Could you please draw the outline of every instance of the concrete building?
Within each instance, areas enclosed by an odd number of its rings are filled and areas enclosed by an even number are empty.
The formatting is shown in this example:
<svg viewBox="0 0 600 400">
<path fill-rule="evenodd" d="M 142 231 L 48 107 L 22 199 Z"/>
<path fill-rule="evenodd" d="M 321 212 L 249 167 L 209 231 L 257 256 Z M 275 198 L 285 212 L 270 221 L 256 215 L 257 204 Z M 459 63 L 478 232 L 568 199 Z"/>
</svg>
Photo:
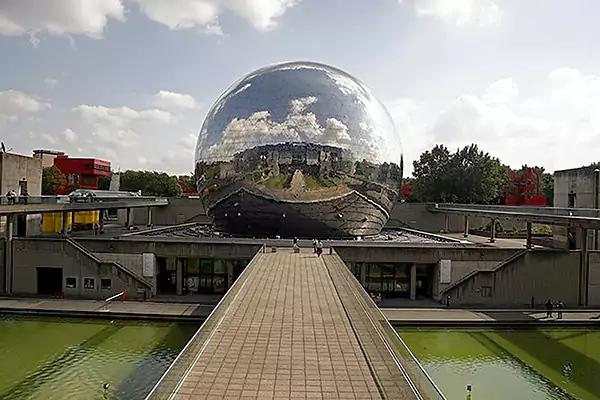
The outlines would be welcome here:
<svg viewBox="0 0 600 400">
<path fill-rule="evenodd" d="M 554 207 L 577 208 L 599 208 L 600 197 L 598 193 L 599 185 L 598 179 L 600 175 L 594 171 L 598 169 L 594 166 L 578 168 L 556 171 L 554 173 Z M 557 226 L 553 228 L 554 241 L 557 248 L 572 249 L 581 248 L 581 238 L 579 238 L 575 229 L 569 229 Z M 588 244 L 589 248 L 594 248 L 594 231 L 588 230 Z"/>
<path fill-rule="evenodd" d="M 51 150 L 39 149 L 33 151 L 33 157 L 41 160 L 42 164 L 42 168 L 50 167 L 54 165 L 54 159 L 59 156 L 66 154 L 63 152 Z"/>
<path fill-rule="evenodd" d="M 42 159 L 16 154 L 2 152 L 0 155 L 0 195 L 4 196 L 11 190 L 15 190 L 18 194 L 23 181 L 26 183 L 26 190 L 28 195 L 32 197 L 40 196 L 42 187 Z M 15 225 L 15 234 L 22 236 L 33 236 L 41 234 L 41 215 L 29 215 L 17 219 Z M 1 231 L 4 233 L 5 225 L 5 217 L 0 218 Z"/>
</svg>

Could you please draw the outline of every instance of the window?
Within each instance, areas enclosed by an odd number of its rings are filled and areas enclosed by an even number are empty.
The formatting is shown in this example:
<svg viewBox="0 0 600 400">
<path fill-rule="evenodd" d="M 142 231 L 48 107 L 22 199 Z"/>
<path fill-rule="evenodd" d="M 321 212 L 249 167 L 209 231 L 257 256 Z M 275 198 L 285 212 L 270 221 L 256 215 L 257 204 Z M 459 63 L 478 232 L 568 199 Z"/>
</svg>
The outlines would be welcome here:
<svg viewBox="0 0 600 400">
<path fill-rule="evenodd" d="M 481 297 L 492 297 L 492 287 L 490 286 L 482 286 L 481 289 Z"/>
<path fill-rule="evenodd" d="M 84 289 L 94 289 L 95 285 L 95 281 L 94 278 L 84 278 Z"/>
<path fill-rule="evenodd" d="M 576 206 L 576 194 L 574 193 L 569 193 L 568 196 L 568 208 L 575 208 Z"/>
<path fill-rule="evenodd" d="M 67 277 L 66 280 L 66 288 L 71 289 L 72 289 L 76 288 L 77 284 L 77 278 L 73 277 Z"/>
<path fill-rule="evenodd" d="M 112 283 L 110 278 L 102 278 L 100 283 L 101 285 L 101 289 L 106 290 L 110 290 L 112 286 Z"/>
</svg>

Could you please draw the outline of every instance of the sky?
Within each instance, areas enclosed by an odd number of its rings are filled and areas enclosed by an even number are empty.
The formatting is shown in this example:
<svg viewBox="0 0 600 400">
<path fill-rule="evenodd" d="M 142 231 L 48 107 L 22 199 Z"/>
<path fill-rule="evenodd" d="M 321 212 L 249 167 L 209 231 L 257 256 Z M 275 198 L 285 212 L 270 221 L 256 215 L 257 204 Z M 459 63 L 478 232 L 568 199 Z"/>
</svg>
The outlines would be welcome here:
<svg viewBox="0 0 600 400">
<path fill-rule="evenodd" d="M 114 169 L 148 169 L 188 175 L 193 169 L 196 138 L 209 107 L 226 88 L 251 71 L 276 62 L 302 60 L 326 63 L 345 70 L 365 83 L 390 111 L 403 144 L 406 174 L 412 173 L 412 162 L 435 144 L 443 144 L 453 150 L 472 143 L 511 166 L 540 165 L 550 171 L 573 168 L 599 161 L 600 125 L 600 54 L 595 43 L 600 36 L 600 2 L 593 0 L 129 0 L 1 0 L 0 13 L 0 138 L 11 151 L 27 155 L 40 148 L 64 151 L 72 157 L 94 157 L 111 161 Z"/>
</svg>

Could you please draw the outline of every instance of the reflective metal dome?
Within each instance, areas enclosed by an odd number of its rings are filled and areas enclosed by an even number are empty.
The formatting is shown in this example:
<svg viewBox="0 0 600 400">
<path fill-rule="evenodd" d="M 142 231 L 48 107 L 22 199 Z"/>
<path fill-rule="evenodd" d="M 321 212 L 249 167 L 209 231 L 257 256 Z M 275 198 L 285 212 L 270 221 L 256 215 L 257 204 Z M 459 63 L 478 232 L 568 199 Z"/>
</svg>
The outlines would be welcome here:
<svg viewBox="0 0 600 400">
<path fill-rule="evenodd" d="M 383 105 L 364 84 L 342 70 L 322 64 L 307 62 L 290 62 L 265 67 L 251 73 L 236 83 L 219 98 L 208 113 L 200 131 L 196 147 L 195 162 L 209 163 L 223 161 L 231 161 L 235 154 L 257 146 L 299 142 L 333 146 L 352 151 L 356 159 L 376 163 L 390 162 L 402 166 L 402 153 L 400 137 L 389 114 Z"/>
</svg>

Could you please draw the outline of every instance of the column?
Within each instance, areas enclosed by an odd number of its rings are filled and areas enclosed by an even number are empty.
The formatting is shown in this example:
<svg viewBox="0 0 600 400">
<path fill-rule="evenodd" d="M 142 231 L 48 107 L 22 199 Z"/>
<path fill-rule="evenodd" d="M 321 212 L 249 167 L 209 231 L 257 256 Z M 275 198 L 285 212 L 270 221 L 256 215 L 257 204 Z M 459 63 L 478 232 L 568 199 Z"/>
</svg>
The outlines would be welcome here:
<svg viewBox="0 0 600 400">
<path fill-rule="evenodd" d="M 446 214 L 444 216 L 444 233 L 449 233 L 449 216 L 450 215 Z"/>
<path fill-rule="evenodd" d="M 126 221 L 125 226 L 129 228 L 131 224 L 131 208 L 127 208 L 126 211 Z"/>
<path fill-rule="evenodd" d="M 62 215 L 62 233 L 63 237 L 68 237 L 69 235 L 69 227 L 68 222 L 69 212 L 63 212 Z"/>
<path fill-rule="evenodd" d="M 234 282 L 234 261 L 230 260 L 222 260 L 223 263 L 225 263 L 227 275 L 228 277 L 228 287 L 227 289 L 231 288 Z"/>
<path fill-rule="evenodd" d="M 153 223 L 152 218 L 152 207 L 148 207 L 147 210 L 147 225 L 148 227 L 152 226 Z"/>
<path fill-rule="evenodd" d="M 411 301 L 416 299 L 417 279 L 417 263 L 412 263 L 410 269 L 410 297 Z"/>
<path fill-rule="evenodd" d="M 578 240 L 581 244 L 580 262 L 579 275 L 579 306 L 587 306 L 587 299 L 588 285 L 587 283 L 589 274 L 588 251 L 588 244 L 587 235 L 588 233 L 586 228 L 578 228 L 577 234 L 578 236 Z"/>
<path fill-rule="evenodd" d="M 105 213 L 107 213 L 107 210 L 99 210 L 99 231 L 102 232 L 103 232 L 104 227 L 104 223 Z"/>
<path fill-rule="evenodd" d="M 532 247 L 532 224 L 531 222 L 527 222 L 526 225 L 527 234 L 526 239 L 526 247 L 527 249 L 531 249 Z"/>
<path fill-rule="evenodd" d="M 175 259 L 176 271 L 176 291 L 177 295 L 182 295 L 183 283 L 183 272 L 182 263 L 177 259 Z"/>
<path fill-rule="evenodd" d="M 6 233 L 5 263 L 5 294 L 12 294 L 13 272 L 13 262 L 12 258 L 13 252 L 13 245 L 14 223 L 14 215 L 6 215 L 6 225 L 5 229 Z"/>
<path fill-rule="evenodd" d="M 496 240 L 496 221 L 495 219 L 491 219 L 490 237 L 489 241 L 490 243 L 494 243 Z"/>
<path fill-rule="evenodd" d="M 366 267 L 366 263 L 360 263 L 360 282 L 362 286 L 366 289 L 367 289 L 367 284 Z"/>
<path fill-rule="evenodd" d="M 466 214 L 464 217 L 464 231 L 463 235 L 465 238 L 469 236 L 469 218 Z"/>
</svg>

